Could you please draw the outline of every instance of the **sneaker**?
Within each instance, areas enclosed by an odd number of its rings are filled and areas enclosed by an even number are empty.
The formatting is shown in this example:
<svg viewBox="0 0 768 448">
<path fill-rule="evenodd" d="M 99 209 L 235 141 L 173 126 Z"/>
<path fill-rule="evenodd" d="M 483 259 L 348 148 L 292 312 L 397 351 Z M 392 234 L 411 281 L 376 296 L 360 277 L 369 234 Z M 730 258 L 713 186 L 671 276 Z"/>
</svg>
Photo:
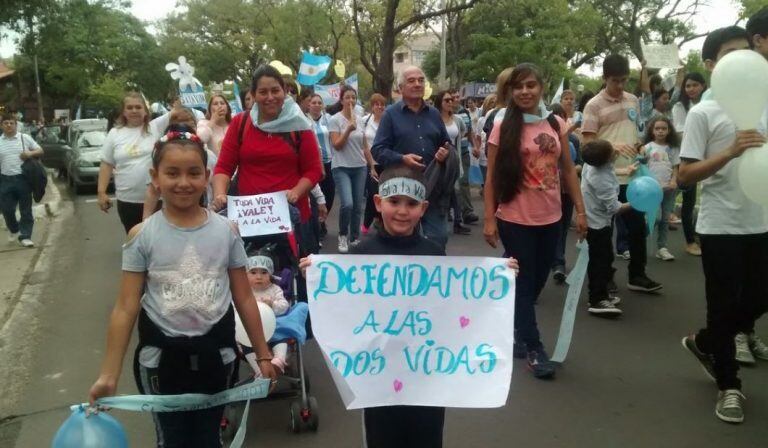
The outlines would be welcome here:
<svg viewBox="0 0 768 448">
<path fill-rule="evenodd" d="M 541 379 L 552 379 L 555 375 L 555 365 L 549 358 L 542 347 L 537 350 L 528 351 L 527 358 L 528 367 L 536 378 Z"/>
<path fill-rule="evenodd" d="M 627 287 L 631 290 L 643 292 L 654 292 L 659 290 L 663 288 L 663 285 L 654 281 L 644 275 L 642 276 L 635 277 L 629 280 Z"/>
<path fill-rule="evenodd" d="M 596 304 L 589 304 L 588 311 L 590 314 L 602 316 L 618 316 L 622 314 L 622 310 L 613 305 L 610 300 L 606 299 Z"/>
<path fill-rule="evenodd" d="M 359 238 L 357 239 L 355 239 L 350 242 L 349 243 L 349 247 L 355 247 L 359 245 L 361 241 Z"/>
<path fill-rule="evenodd" d="M 615 296 L 609 296 L 608 302 L 609 301 L 611 305 L 616 306 L 621 303 L 621 299 L 617 296 L 613 295 Z"/>
<path fill-rule="evenodd" d="M 347 236 L 343 235 L 338 237 L 338 252 L 342 254 L 344 254 L 348 253 L 349 249 L 348 241 Z"/>
<path fill-rule="evenodd" d="M 701 249 L 700 247 L 696 242 L 689 244 L 686 245 L 686 249 L 685 249 L 688 254 L 695 256 L 701 256 Z"/>
<path fill-rule="evenodd" d="M 656 252 L 656 257 L 664 261 L 671 261 L 675 259 L 675 257 L 671 254 L 667 248 L 661 248 Z"/>
<path fill-rule="evenodd" d="M 469 213 L 465 215 L 462 218 L 463 223 L 467 224 L 471 224 L 475 223 L 479 221 L 479 217 L 475 214 L 473 213 Z"/>
<path fill-rule="evenodd" d="M 517 359 L 525 359 L 527 356 L 527 352 L 528 354 L 526 347 L 524 343 L 515 341 L 514 343 L 513 341 L 513 357 Z"/>
<path fill-rule="evenodd" d="M 743 408 L 743 401 L 746 399 L 742 392 L 737 389 L 726 389 L 728 390 L 719 391 L 715 412 L 717 417 L 723 421 L 731 423 L 742 423 L 744 419 Z"/>
<path fill-rule="evenodd" d="M 608 281 L 607 285 L 607 289 L 609 294 L 614 294 L 618 293 L 619 290 L 617 285 L 613 279 L 612 279 Z"/>
<path fill-rule="evenodd" d="M 466 235 L 470 235 L 471 233 L 471 229 L 459 223 L 455 223 L 454 226 L 454 231 L 453 229 L 454 234 Z"/>
<path fill-rule="evenodd" d="M 716 382 L 713 364 L 713 360 L 711 356 L 701 351 L 696 344 L 694 335 L 683 337 L 682 342 L 683 347 L 696 357 L 696 358 L 704 370 L 707 376 L 714 382 Z"/>
<path fill-rule="evenodd" d="M 763 360 L 768 360 L 768 347 L 756 334 L 752 333 L 748 335 L 748 339 L 749 347 L 754 357 Z"/>
<path fill-rule="evenodd" d="M 617 256 L 624 259 L 625 260 L 630 260 L 631 258 L 630 251 L 628 250 L 625 251 L 617 254 Z"/>
<path fill-rule="evenodd" d="M 747 335 L 744 333 L 737 333 L 734 339 L 736 352 L 735 353 L 735 358 L 739 363 L 752 365 L 756 362 L 754 357 L 750 349 Z"/>
<path fill-rule="evenodd" d="M 554 279 L 556 283 L 561 285 L 566 281 L 566 277 L 567 277 L 565 272 L 564 267 L 559 266 L 554 269 L 553 275 L 553 279 Z"/>
<path fill-rule="evenodd" d="M 20 243 L 23 247 L 30 248 L 34 247 L 34 243 L 31 239 L 25 238 L 20 241 Z"/>
<path fill-rule="evenodd" d="M 682 220 L 677 216 L 673 213 L 674 214 L 670 214 L 668 221 L 669 224 L 673 224 L 674 225 L 683 223 L 682 222 Z"/>
<path fill-rule="evenodd" d="M 17 233 L 10 233 L 8 237 L 8 242 L 12 243 L 17 242 L 19 238 L 19 234 Z"/>
</svg>

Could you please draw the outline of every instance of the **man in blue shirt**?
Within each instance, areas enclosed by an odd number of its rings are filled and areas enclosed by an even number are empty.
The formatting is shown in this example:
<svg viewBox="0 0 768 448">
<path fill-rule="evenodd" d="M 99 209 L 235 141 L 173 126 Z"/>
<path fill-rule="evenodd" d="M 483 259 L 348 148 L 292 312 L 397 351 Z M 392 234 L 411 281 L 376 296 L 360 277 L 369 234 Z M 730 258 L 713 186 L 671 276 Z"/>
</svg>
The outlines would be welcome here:
<svg viewBox="0 0 768 448">
<path fill-rule="evenodd" d="M 398 75 L 398 86 L 403 99 L 389 106 L 382 117 L 372 148 L 372 154 L 381 169 L 400 164 L 424 169 L 434 160 L 442 164 L 448 156 L 450 139 L 439 112 L 424 101 L 425 76 L 422 70 L 417 67 L 408 67 Z M 422 229 L 425 237 L 436 242 L 444 248 L 448 239 L 447 222 L 447 210 L 443 210 L 438 201 L 431 201 L 428 209 L 421 221 Z"/>
</svg>

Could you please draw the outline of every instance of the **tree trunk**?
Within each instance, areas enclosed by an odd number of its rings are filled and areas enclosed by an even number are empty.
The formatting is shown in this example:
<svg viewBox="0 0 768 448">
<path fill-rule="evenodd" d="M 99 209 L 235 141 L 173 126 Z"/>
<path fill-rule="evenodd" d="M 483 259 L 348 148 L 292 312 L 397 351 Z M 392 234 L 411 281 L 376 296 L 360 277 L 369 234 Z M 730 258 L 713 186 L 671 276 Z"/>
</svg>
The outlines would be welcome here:
<svg viewBox="0 0 768 448">
<path fill-rule="evenodd" d="M 376 67 L 376 73 L 374 73 L 373 86 L 374 91 L 381 94 L 386 98 L 390 98 L 391 96 L 394 79 L 393 68 L 393 55 L 395 48 L 395 36 L 392 30 L 386 30 L 385 34 L 382 39 L 382 43 L 379 61 Z"/>
</svg>

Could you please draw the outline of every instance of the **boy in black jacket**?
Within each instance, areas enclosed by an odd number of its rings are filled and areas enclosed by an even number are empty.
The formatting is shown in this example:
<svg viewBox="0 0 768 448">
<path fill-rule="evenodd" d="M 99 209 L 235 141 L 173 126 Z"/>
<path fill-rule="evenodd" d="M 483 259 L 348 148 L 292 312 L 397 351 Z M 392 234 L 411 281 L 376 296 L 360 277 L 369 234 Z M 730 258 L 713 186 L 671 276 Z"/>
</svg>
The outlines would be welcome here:
<svg viewBox="0 0 768 448">
<path fill-rule="evenodd" d="M 411 255 L 446 256 L 445 250 L 436 243 L 425 238 L 418 232 L 418 225 L 428 206 L 424 174 L 419 170 L 402 165 L 388 168 L 381 173 L 379 180 L 379 193 L 374 196 L 374 203 L 382 218 L 374 234 L 349 251 L 353 254 L 390 255 Z M 366 448 L 442 448 L 445 407 L 413 406 L 383 406 L 364 409 L 364 438 Z M 308 257 L 300 261 L 300 267 L 303 271 L 312 263 Z M 509 259 L 508 266 L 514 270 L 518 269 L 517 260 Z"/>
</svg>

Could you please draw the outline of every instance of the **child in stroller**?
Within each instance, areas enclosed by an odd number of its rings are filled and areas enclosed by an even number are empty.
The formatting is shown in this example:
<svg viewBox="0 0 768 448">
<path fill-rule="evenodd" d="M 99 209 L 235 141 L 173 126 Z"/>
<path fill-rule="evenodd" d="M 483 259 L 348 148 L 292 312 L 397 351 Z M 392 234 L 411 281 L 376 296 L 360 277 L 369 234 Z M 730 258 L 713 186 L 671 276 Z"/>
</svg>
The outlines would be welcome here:
<svg viewBox="0 0 768 448">
<path fill-rule="evenodd" d="M 288 309 L 282 315 L 278 311 L 282 306 L 274 307 L 280 300 L 273 300 L 273 309 L 276 315 L 276 327 L 274 333 L 268 342 L 273 351 L 273 364 L 279 368 L 281 363 L 283 368 L 277 386 L 265 400 L 290 399 L 290 427 L 297 433 L 305 429 L 316 431 L 319 425 L 317 400 L 309 394 L 309 381 L 304 370 L 302 346 L 306 341 L 307 335 L 305 327 L 308 315 L 307 303 L 297 301 L 296 283 L 299 273 L 298 269 L 297 246 L 291 234 L 272 235 L 246 238 L 246 252 L 249 256 L 248 271 L 253 267 L 259 269 L 272 263 L 272 275 L 269 276 L 267 288 L 271 290 L 270 296 L 274 297 L 279 295 L 274 288 L 278 288 Z M 236 403 L 225 407 L 225 418 L 222 425 L 225 438 L 230 438 L 237 430 L 237 425 L 240 420 L 243 404 Z M 245 358 L 250 369 L 243 369 L 234 377 L 242 380 L 235 385 L 243 384 L 259 374 L 258 368 L 254 369 L 249 359 L 253 357 L 251 347 L 241 346 L 241 359 Z M 265 293 L 254 290 L 254 296 L 259 300 Z M 259 288 L 263 288 L 265 284 L 261 283 Z M 277 360 L 283 355 L 282 362 Z"/>
<path fill-rule="evenodd" d="M 289 310 L 290 306 L 284 295 L 283 289 L 272 281 L 282 279 L 273 277 L 274 271 L 274 264 L 269 254 L 260 252 L 248 258 L 247 265 L 247 276 L 255 298 L 259 302 L 263 303 L 271 308 L 277 318 L 283 315 Z M 288 345 L 283 341 L 272 346 L 273 357 L 271 361 L 277 370 L 279 374 L 284 374 L 286 366 Z M 258 377 L 260 373 L 255 353 L 250 353 L 244 357 Z"/>
</svg>

